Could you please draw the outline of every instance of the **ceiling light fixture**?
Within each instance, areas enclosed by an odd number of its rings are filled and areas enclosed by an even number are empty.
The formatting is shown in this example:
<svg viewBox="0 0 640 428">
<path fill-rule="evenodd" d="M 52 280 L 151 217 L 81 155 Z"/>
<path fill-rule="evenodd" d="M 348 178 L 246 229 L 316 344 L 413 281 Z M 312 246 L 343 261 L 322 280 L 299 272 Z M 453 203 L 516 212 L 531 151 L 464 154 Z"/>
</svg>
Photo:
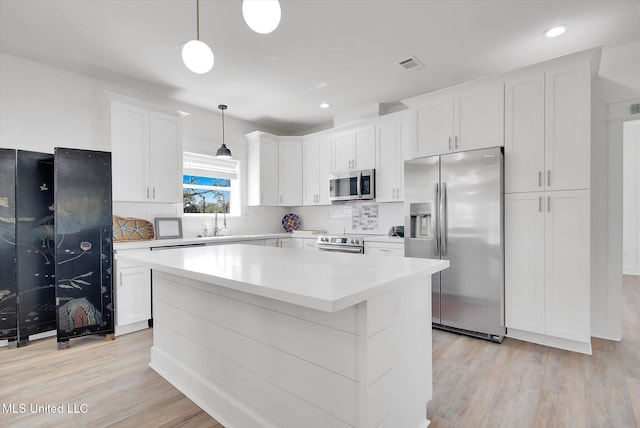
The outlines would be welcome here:
<svg viewBox="0 0 640 428">
<path fill-rule="evenodd" d="M 212 67 L 214 63 L 214 55 L 208 45 L 200 40 L 199 21 L 199 0 L 196 0 L 197 30 L 197 38 L 186 43 L 182 48 L 182 59 L 186 67 L 193 72 L 199 74 L 207 73 Z"/>
<path fill-rule="evenodd" d="M 564 25 L 558 25 L 560 26 L 555 26 L 549 29 L 544 32 L 545 37 L 549 38 L 553 38 L 561 35 L 566 32 L 568 26 Z"/>
<path fill-rule="evenodd" d="M 224 110 L 228 109 L 227 105 L 218 105 L 218 107 L 221 111 L 222 117 L 222 144 L 216 153 L 216 157 L 228 159 L 232 157 L 230 149 L 226 146 L 225 141 L 224 134 L 225 136 L 224 127 Z"/>
<path fill-rule="evenodd" d="M 326 109 L 332 106 L 329 103 L 325 102 L 324 102 L 319 105 L 320 108 Z"/>
<path fill-rule="evenodd" d="M 242 7 L 242 11 L 244 19 L 247 25 L 254 31 L 261 34 L 268 34 L 275 30 L 279 25 L 281 17 L 281 8 L 278 0 L 243 0 Z"/>
</svg>

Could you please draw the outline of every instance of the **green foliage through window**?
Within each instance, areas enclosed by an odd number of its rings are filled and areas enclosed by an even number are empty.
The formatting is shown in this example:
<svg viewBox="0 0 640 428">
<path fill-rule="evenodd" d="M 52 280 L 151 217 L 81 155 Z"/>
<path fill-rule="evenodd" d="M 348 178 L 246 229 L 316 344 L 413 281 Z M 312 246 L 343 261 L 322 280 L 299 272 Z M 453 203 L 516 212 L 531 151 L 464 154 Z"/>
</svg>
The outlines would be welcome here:
<svg viewBox="0 0 640 428">
<path fill-rule="evenodd" d="M 188 175 L 183 175 L 183 213 L 230 213 L 231 180 L 219 178 Z"/>
</svg>

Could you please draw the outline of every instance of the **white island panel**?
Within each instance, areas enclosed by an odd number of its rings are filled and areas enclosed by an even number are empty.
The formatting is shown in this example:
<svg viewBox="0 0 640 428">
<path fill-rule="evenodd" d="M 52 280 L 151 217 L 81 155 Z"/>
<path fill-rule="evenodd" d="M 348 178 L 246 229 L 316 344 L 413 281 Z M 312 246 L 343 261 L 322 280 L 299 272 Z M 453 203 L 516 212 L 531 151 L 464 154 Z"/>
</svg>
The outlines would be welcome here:
<svg viewBox="0 0 640 428">
<path fill-rule="evenodd" d="M 393 262 L 381 256 L 321 253 L 312 255 L 300 250 L 234 245 L 226 247 L 178 249 L 136 256 L 128 254 L 126 259 L 151 267 L 153 272 L 154 338 L 150 366 L 226 427 L 400 427 L 423 428 L 427 426 L 426 404 L 432 396 L 430 286 L 431 273 L 447 266 L 449 262 L 399 258 Z"/>
</svg>

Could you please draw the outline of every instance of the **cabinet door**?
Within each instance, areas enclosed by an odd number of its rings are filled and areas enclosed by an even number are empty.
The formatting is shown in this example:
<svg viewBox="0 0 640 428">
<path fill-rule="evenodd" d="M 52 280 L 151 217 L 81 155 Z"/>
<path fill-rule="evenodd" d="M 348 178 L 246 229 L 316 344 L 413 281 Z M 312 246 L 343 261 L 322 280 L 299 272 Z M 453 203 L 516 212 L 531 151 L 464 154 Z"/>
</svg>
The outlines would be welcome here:
<svg viewBox="0 0 640 428">
<path fill-rule="evenodd" d="M 286 247 L 287 245 L 282 241 L 285 241 L 278 238 L 274 238 L 272 239 L 265 239 L 264 242 L 264 246 L 269 247 Z"/>
<path fill-rule="evenodd" d="M 428 156 L 445 153 L 451 150 L 453 146 L 453 98 L 449 95 L 444 96 L 436 96 L 416 109 L 416 145 L 413 157 L 417 157 Z"/>
<path fill-rule="evenodd" d="M 506 327 L 543 334 L 545 327 L 545 268 L 544 264 L 545 234 L 544 192 L 535 193 L 505 194 L 505 305 Z"/>
<path fill-rule="evenodd" d="M 305 239 L 307 238 L 303 239 L 304 243 L 304 250 L 318 250 L 318 248 L 317 239 L 313 238 L 314 239 Z"/>
<path fill-rule="evenodd" d="M 279 188 L 279 205 L 284 206 L 298 206 L 302 205 L 302 187 L 303 182 L 302 171 L 302 146 L 300 141 L 280 141 L 278 149 L 278 166 Z"/>
<path fill-rule="evenodd" d="M 544 75 L 541 71 L 522 76 L 505 82 L 505 193 L 541 191 L 544 189 Z"/>
<path fill-rule="evenodd" d="M 146 110 L 113 102 L 110 107 L 110 133 L 112 160 L 112 169 L 113 201 L 144 201 L 148 199 L 147 194 L 148 184 L 147 180 L 149 164 L 148 154 L 149 128 L 149 116 Z"/>
<path fill-rule="evenodd" d="M 377 154 L 378 164 L 376 170 L 376 200 L 380 202 L 399 201 L 399 171 L 402 160 L 399 123 L 395 122 L 381 123 L 377 127 Z"/>
<path fill-rule="evenodd" d="M 400 243 L 399 244 L 389 243 L 384 244 L 382 243 L 369 243 L 365 242 L 364 253 L 367 254 L 377 254 L 386 256 L 403 257 L 404 255 L 404 244 Z"/>
<path fill-rule="evenodd" d="M 319 181 L 317 203 L 319 205 L 330 205 L 331 203 L 329 196 L 329 179 L 331 172 L 331 146 L 329 137 L 318 141 L 319 147 Z"/>
<path fill-rule="evenodd" d="M 151 317 L 151 273 L 149 268 L 145 267 L 130 267 L 128 268 L 118 269 L 118 282 L 116 290 L 116 305 L 117 325 L 122 326 L 150 319 Z"/>
<path fill-rule="evenodd" d="M 460 151 L 499 146 L 504 146 L 504 84 L 500 82 L 466 89 L 456 94 L 454 98 L 454 132 L 453 151 Z"/>
<path fill-rule="evenodd" d="M 550 192 L 546 193 L 545 256 L 545 316 L 546 334 L 575 341 L 588 342 L 590 337 L 590 206 L 588 190 L 574 191 Z"/>
<path fill-rule="evenodd" d="M 259 205 L 271 206 L 275 206 L 279 205 L 278 150 L 278 142 L 274 139 L 266 138 L 261 138 L 259 152 L 259 167 L 260 171 L 259 175 L 260 201 Z"/>
<path fill-rule="evenodd" d="M 375 130 L 373 126 L 354 130 L 355 157 L 354 168 L 359 170 L 366 169 L 371 169 L 376 167 L 376 159 L 375 134 Z"/>
<path fill-rule="evenodd" d="M 316 205 L 318 200 L 320 179 L 320 164 L 319 160 L 320 154 L 320 146 L 318 141 L 305 141 L 303 144 L 303 205 Z"/>
<path fill-rule="evenodd" d="M 304 245 L 304 241 L 303 238 L 290 238 L 290 241 L 289 248 L 303 249 Z"/>
<path fill-rule="evenodd" d="M 150 116 L 149 163 L 149 199 L 154 202 L 175 203 L 180 203 L 182 199 L 182 150 L 179 123 L 177 118 L 159 113 L 151 112 Z"/>
<path fill-rule="evenodd" d="M 247 240 L 239 241 L 238 244 L 248 245 L 261 246 L 265 246 L 265 242 L 266 243 L 264 239 L 260 240 Z"/>
<path fill-rule="evenodd" d="M 545 143 L 546 189 L 551 190 L 588 189 L 590 185 L 590 86 L 588 65 L 581 65 L 573 67 L 553 69 L 546 72 L 545 77 L 545 94 L 546 98 L 545 121 Z"/>
<path fill-rule="evenodd" d="M 355 156 L 355 140 L 354 142 L 355 135 L 350 131 L 345 131 L 334 135 L 332 138 L 332 172 L 341 172 L 350 170 L 354 168 Z"/>
</svg>

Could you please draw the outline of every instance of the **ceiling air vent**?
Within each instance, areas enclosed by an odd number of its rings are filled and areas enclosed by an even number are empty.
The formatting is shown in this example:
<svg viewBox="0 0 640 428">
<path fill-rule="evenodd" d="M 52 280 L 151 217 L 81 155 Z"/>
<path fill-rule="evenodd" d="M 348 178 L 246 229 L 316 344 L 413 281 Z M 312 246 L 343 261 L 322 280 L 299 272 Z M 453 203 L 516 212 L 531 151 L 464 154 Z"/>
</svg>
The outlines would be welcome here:
<svg viewBox="0 0 640 428">
<path fill-rule="evenodd" d="M 399 65 L 403 67 L 404 69 L 409 70 L 415 70 L 419 69 L 424 68 L 424 64 L 419 61 L 415 56 L 411 56 L 410 58 L 400 61 L 399 60 Z"/>
</svg>

